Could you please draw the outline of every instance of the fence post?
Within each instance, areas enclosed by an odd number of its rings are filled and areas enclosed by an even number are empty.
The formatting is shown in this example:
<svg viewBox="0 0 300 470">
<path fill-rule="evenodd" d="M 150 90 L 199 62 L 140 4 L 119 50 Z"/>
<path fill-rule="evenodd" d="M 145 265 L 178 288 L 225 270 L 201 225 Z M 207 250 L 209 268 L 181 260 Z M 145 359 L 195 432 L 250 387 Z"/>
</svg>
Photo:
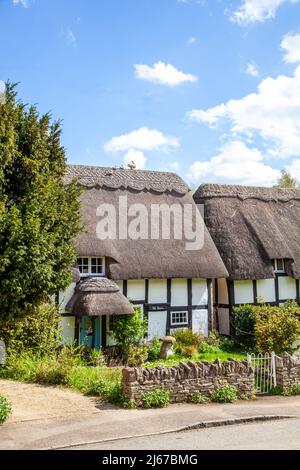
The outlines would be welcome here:
<svg viewBox="0 0 300 470">
<path fill-rule="evenodd" d="M 276 365 L 275 352 L 273 352 L 271 353 L 272 367 L 273 382 L 273 386 L 276 387 L 277 385 L 276 369 Z"/>
</svg>

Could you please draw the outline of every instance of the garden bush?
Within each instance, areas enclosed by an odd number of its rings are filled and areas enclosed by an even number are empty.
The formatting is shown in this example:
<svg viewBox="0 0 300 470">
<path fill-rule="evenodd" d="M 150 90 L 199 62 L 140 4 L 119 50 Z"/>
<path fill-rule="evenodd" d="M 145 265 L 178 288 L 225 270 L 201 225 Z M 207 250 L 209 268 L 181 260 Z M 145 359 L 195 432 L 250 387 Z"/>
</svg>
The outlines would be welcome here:
<svg viewBox="0 0 300 470">
<path fill-rule="evenodd" d="M 0 395 L 0 424 L 4 423 L 10 415 L 12 411 L 11 403 L 7 400 L 4 396 Z"/>
<path fill-rule="evenodd" d="M 148 361 L 152 361 L 159 360 L 160 358 L 161 343 L 159 339 L 158 338 L 154 338 L 152 342 L 149 344 L 148 345 Z"/>
<path fill-rule="evenodd" d="M 255 326 L 254 328 L 256 347 L 260 352 L 268 352 L 273 351 L 278 354 L 279 354 L 285 351 L 291 352 L 293 342 L 300 336 L 300 319 L 295 314 L 295 308 L 291 308 L 287 306 L 277 307 L 262 306 L 253 308 L 255 319 Z"/>
<path fill-rule="evenodd" d="M 168 390 L 164 389 L 155 389 L 155 390 L 144 392 L 142 396 L 143 406 L 145 408 L 161 408 L 166 407 L 169 405 L 170 401 L 170 393 Z"/>
<path fill-rule="evenodd" d="M 247 348 L 264 353 L 273 351 L 279 354 L 285 351 L 291 352 L 293 343 L 300 335 L 300 308 L 294 302 L 288 302 L 282 306 L 259 305 L 261 306 L 247 305 L 241 306 L 233 309 L 232 319 L 234 328 L 234 338 L 237 343 Z"/>
<path fill-rule="evenodd" d="M 185 348 L 188 347 L 193 347 L 196 352 L 197 352 L 200 346 L 204 341 L 204 335 L 198 333 L 194 333 L 191 329 L 179 329 L 174 335 L 176 342 L 174 348 L 176 353 L 182 354 Z"/>
<path fill-rule="evenodd" d="M 193 345 L 184 345 L 180 346 L 182 356 L 186 357 L 191 358 L 196 355 L 197 355 L 198 351 L 197 347 Z"/>
<path fill-rule="evenodd" d="M 283 391 L 283 395 L 286 396 L 295 396 L 300 395 L 300 382 L 293 385 L 287 389 Z"/>
<path fill-rule="evenodd" d="M 234 338 L 236 342 L 239 346 L 245 347 L 249 349 L 254 349 L 255 345 L 254 329 L 255 323 L 255 318 L 253 309 L 253 305 L 244 305 L 239 307 L 235 307 L 232 312 L 231 323 L 232 321 L 233 332 Z"/>
<path fill-rule="evenodd" d="M 141 309 L 136 307 L 134 314 L 130 315 L 126 315 L 118 316 L 114 317 L 112 331 L 110 331 L 110 334 L 116 342 L 117 347 L 119 348 L 123 358 L 126 363 L 128 360 L 131 348 L 141 343 L 148 329 L 147 321 L 143 319 Z"/>
<path fill-rule="evenodd" d="M 202 392 L 196 391 L 192 393 L 190 397 L 190 401 L 195 404 L 205 404 L 209 402 L 209 398 L 208 398 L 201 393 Z"/>
<path fill-rule="evenodd" d="M 211 395 L 211 399 L 213 402 L 226 403 L 231 403 L 237 400 L 238 399 L 236 387 L 231 385 L 225 385 L 214 389 L 214 390 Z"/>
<path fill-rule="evenodd" d="M 140 367 L 144 364 L 148 357 L 148 351 L 146 347 L 144 346 L 134 345 L 136 346 L 130 346 L 128 353 L 127 361 L 127 365 L 130 367 Z"/>
<path fill-rule="evenodd" d="M 53 303 L 36 308 L 26 316 L 22 318 L 17 318 L 6 320 L 1 318 L 0 329 L 0 335 L 6 345 L 8 353 L 11 351 L 16 354 L 25 350 L 35 352 L 41 355 L 48 355 L 55 352 L 55 351 L 61 343 L 61 332 L 60 327 L 61 317 L 57 307 Z"/>
</svg>

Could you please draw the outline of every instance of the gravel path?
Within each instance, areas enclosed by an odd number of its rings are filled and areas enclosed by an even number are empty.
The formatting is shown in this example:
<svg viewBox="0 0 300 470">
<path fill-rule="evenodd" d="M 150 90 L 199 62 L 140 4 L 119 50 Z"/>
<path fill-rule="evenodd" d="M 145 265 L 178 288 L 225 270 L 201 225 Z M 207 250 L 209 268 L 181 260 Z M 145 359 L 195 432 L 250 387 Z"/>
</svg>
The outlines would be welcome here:
<svg viewBox="0 0 300 470">
<path fill-rule="evenodd" d="M 94 398 L 87 397 L 78 392 L 71 391 L 60 387 L 46 386 L 42 386 L 35 384 L 28 384 L 11 381 L 0 380 L 0 394 L 4 395 L 12 402 L 13 412 L 8 422 L 15 423 L 25 421 L 44 419 L 80 417 L 85 415 L 100 414 L 101 402 Z"/>
</svg>

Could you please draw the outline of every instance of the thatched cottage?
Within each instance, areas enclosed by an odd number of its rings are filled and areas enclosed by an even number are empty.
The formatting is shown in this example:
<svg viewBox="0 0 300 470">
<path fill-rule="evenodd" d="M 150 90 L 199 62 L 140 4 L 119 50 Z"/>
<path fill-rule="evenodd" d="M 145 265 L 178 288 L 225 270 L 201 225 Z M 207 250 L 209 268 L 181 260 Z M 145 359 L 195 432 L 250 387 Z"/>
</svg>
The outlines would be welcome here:
<svg viewBox="0 0 300 470">
<path fill-rule="evenodd" d="M 148 228 L 148 219 L 139 222 L 138 233 L 130 237 L 123 233 L 124 224 L 130 223 L 133 215 L 140 210 L 150 214 L 153 208 L 161 207 L 170 209 L 175 205 L 184 212 L 185 206 L 192 209 L 192 225 L 196 227 L 196 219 L 199 214 L 189 189 L 181 178 L 172 173 L 80 166 L 70 165 L 67 172 L 66 181 L 76 179 L 83 189 L 82 198 L 82 213 L 86 230 L 75 240 L 78 254 L 77 266 L 73 271 L 73 283 L 66 292 L 60 294 L 59 300 L 63 317 L 63 327 L 65 340 L 74 340 L 97 348 L 112 344 L 109 332 L 115 315 L 129 314 L 133 312 L 132 304 L 141 309 L 143 315 L 148 318 L 148 339 L 165 336 L 177 328 L 189 327 L 196 331 L 201 331 L 207 334 L 209 329 L 213 327 L 213 310 L 212 287 L 214 279 L 226 277 L 228 273 L 207 229 L 203 226 L 203 246 L 197 250 L 188 250 L 185 238 L 178 237 L 178 228 L 172 216 L 169 223 L 170 233 L 169 239 L 162 234 L 168 223 L 160 216 L 151 228 L 151 234 L 145 238 L 145 232 L 149 233 Z M 103 216 L 109 214 L 107 225 L 116 217 L 117 230 L 110 226 L 108 238 L 99 235 L 99 223 L 103 230 Z"/>
<path fill-rule="evenodd" d="M 205 223 L 215 243 L 229 273 L 229 279 L 218 279 L 215 283 L 215 302 L 218 312 L 219 327 L 220 331 L 227 334 L 230 330 L 230 312 L 233 306 L 244 304 L 256 304 L 262 301 L 274 305 L 279 305 L 290 299 L 300 301 L 299 289 L 300 267 L 300 190 L 295 190 L 206 184 L 199 187 L 194 196 L 195 203 L 204 205 L 204 217 Z"/>
</svg>

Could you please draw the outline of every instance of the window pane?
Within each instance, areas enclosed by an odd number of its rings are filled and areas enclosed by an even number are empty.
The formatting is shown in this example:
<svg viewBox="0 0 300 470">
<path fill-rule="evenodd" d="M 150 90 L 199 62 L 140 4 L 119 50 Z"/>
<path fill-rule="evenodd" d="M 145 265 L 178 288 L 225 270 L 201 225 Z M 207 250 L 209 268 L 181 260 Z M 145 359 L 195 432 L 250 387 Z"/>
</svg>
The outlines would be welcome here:
<svg viewBox="0 0 300 470">
<path fill-rule="evenodd" d="M 277 259 L 277 270 L 279 271 L 283 271 L 284 269 L 284 263 L 283 259 Z"/>
<path fill-rule="evenodd" d="M 186 325 L 188 322 L 188 313 L 186 312 L 172 312 L 171 317 L 171 321 L 172 325 Z"/>
</svg>

